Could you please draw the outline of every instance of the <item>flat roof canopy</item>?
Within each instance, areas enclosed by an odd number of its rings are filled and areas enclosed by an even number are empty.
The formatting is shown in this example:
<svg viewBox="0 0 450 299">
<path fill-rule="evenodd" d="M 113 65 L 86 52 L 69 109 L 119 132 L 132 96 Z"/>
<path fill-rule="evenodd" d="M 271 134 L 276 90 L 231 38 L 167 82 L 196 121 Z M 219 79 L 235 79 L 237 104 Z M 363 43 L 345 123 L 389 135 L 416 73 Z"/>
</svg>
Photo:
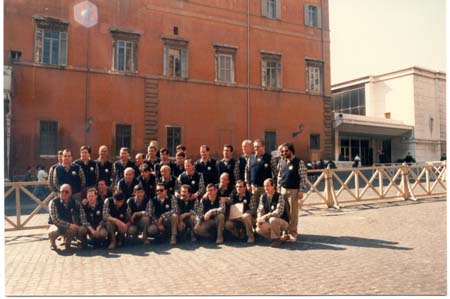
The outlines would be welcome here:
<svg viewBox="0 0 450 299">
<path fill-rule="evenodd" d="M 400 136 L 413 130 L 413 126 L 406 125 L 400 122 L 388 119 L 369 117 L 357 115 L 345 114 L 339 113 L 335 113 L 334 118 L 333 127 L 341 132 L 345 132 L 354 133 L 375 135 L 396 136 Z"/>
</svg>

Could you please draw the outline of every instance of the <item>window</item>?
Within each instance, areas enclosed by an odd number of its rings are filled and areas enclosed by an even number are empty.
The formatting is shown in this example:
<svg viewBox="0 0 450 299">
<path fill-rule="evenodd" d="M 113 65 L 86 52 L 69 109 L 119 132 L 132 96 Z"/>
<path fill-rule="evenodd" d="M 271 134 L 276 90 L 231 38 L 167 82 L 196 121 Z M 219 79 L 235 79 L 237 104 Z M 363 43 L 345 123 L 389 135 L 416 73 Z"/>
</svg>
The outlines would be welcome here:
<svg viewBox="0 0 450 299">
<path fill-rule="evenodd" d="M 131 131 L 132 127 L 131 125 L 117 124 L 116 127 L 116 134 L 115 147 L 116 153 L 120 153 L 120 148 L 125 147 L 127 147 L 131 154 Z"/>
<path fill-rule="evenodd" d="M 351 90 L 339 91 L 333 93 L 332 97 L 333 107 L 333 111 L 337 113 L 342 113 L 360 115 L 365 115 L 365 87 L 363 86 L 361 87 L 357 87 Z"/>
<path fill-rule="evenodd" d="M 282 0 L 261 0 L 262 2 L 262 16 L 263 16 L 274 19 L 280 19 L 280 1 Z"/>
<path fill-rule="evenodd" d="M 305 20 L 305 25 L 308 26 L 312 27 L 321 28 L 321 11 L 320 7 L 312 6 L 314 5 L 305 4 L 304 16 Z"/>
<path fill-rule="evenodd" d="M 307 67 L 306 68 L 306 81 L 307 79 L 306 85 L 306 89 L 308 93 L 317 94 L 322 94 L 323 92 L 323 75 L 322 77 L 323 69 L 323 63 L 319 61 L 311 60 L 307 59 L 306 62 Z"/>
<path fill-rule="evenodd" d="M 177 37 L 163 37 L 164 45 L 163 71 L 164 76 L 175 78 L 188 78 L 188 41 Z"/>
<path fill-rule="evenodd" d="M 262 86 L 269 89 L 281 89 L 281 54 L 270 54 L 266 52 L 262 52 Z"/>
<path fill-rule="evenodd" d="M 35 62 L 40 64 L 61 65 L 67 65 L 67 34 L 68 22 L 56 19 L 43 17 L 35 17 L 36 28 L 35 31 Z"/>
<path fill-rule="evenodd" d="M 113 70 L 124 72 L 137 72 L 137 49 L 140 33 L 128 31 L 117 29 L 111 29 L 112 36 L 113 40 Z"/>
<path fill-rule="evenodd" d="M 57 133 L 58 125 L 56 121 L 40 121 L 40 152 L 39 150 L 40 155 L 52 155 L 52 156 L 57 154 Z"/>
<path fill-rule="evenodd" d="M 10 53 L 10 63 L 13 63 L 15 61 L 19 61 L 21 57 L 22 54 L 21 51 L 17 51 L 11 50 Z"/>
<path fill-rule="evenodd" d="M 310 149 L 319 150 L 320 150 L 320 134 L 311 134 L 310 137 Z"/>
<path fill-rule="evenodd" d="M 267 153 L 271 153 L 272 151 L 277 150 L 276 133 L 277 132 L 271 131 L 265 131 L 265 138 L 264 136 L 265 144 L 265 149 Z"/>
<path fill-rule="evenodd" d="M 215 45 L 216 50 L 215 61 L 215 69 L 216 71 L 215 80 L 219 82 L 231 83 L 235 83 L 235 55 L 237 48 L 233 47 Z"/>
<path fill-rule="evenodd" d="M 167 148 L 173 156 L 175 154 L 176 150 L 176 146 L 182 143 L 181 140 L 181 128 L 179 127 L 167 127 Z"/>
</svg>

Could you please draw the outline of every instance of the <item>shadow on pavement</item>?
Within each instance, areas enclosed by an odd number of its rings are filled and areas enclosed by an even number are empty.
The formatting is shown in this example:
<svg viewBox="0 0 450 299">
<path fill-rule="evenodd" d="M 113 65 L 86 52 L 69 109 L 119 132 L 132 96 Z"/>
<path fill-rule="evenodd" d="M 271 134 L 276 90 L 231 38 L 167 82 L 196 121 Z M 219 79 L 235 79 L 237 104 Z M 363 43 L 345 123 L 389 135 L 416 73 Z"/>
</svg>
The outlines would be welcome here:
<svg viewBox="0 0 450 299">
<path fill-rule="evenodd" d="M 5 236 L 5 246 L 8 245 L 13 245 L 25 243 L 35 242 L 39 241 L 48 240 L 48 237 L 44 235 L 19 235 L 17 236 Z"/>
<path fill-rule="evenodd" d="M 394 242 L 376 239 L 360 238 L 361 237 L 342 236 L 338 237 L 334 236 L 316 235 L 305 235 L 301 234 L 297 242 L 291 243 L 285 243 L 280 247 L 281 249 L 296 250 L 312 250 L 316 249 L 337 250 L 347 250 L 344 248 L 335 245 L 359 247 L 376 248 L 395 250 L 411 250 L 414 248 L 398 246 L 398 242 Z"/>
</svg>

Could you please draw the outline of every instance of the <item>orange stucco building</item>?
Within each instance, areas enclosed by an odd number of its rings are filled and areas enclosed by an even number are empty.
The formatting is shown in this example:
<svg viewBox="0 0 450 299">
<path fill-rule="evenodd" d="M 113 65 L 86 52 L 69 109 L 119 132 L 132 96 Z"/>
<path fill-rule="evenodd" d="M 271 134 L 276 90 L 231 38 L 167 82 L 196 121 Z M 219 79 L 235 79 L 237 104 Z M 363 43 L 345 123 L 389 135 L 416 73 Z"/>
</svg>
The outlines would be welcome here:
<svg viewBox="0 0 450 299">
<path fill-rule="evenodd" d="M 328 0 L 295 1 L 291 0 L 217 0 L 99 0 L 85 1 L 63 0 L 4 0 L 4 62 L 12 66 L 11 147 L 9 177 L 22 174 L 28 165 L 38 163 L 48 166 L 54 163 L 57 149 L 71 148 L 76 158 L 81 144 L 90 144 L 95 152 L 101 144 L 109 145 L 112 161 L 120 146 L 129 146 L 133 153 L 144 152 L 150 140 L 155 139 L 171 150 L 178 142 L 187 145 L 190 156 L 197 157 L 200 144 L 209 144 L 213 155 L 221 156 L 223 143 L 234 144 L 236 157 L 239 153 L 242 139 L 265 139 L 270 150 L 284 141 L 293 142 L 300 157 L 306 160 L 332 157 Z"/>
</svg>

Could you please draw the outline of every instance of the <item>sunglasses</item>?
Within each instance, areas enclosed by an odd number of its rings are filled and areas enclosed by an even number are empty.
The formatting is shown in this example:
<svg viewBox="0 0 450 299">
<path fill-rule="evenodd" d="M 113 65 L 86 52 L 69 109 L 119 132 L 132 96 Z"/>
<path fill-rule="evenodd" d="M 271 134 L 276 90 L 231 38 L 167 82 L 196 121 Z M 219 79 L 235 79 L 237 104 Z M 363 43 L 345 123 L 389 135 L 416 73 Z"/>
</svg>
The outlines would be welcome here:
<svg viewBox="0 0 450 299">
<path fill-rule="evenodd" d="M 163 192 L 165 190 L 163 189 L 156 189 L 156 192 Z"/>
</svg>

